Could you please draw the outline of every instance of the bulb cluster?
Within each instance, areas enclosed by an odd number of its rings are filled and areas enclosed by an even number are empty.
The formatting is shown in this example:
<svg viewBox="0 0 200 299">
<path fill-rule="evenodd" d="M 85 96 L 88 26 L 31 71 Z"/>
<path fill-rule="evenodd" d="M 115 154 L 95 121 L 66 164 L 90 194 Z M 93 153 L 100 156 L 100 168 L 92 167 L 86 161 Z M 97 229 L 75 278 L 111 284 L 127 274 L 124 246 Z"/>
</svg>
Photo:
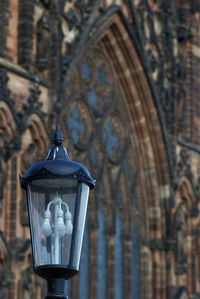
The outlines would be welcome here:
<svg viewBox="0 0 200 299">
<path fill-rule="evenodd" d="M 66 234 L 71 235 L 73 230 L 72 219 L 71 213 L 70 213 L 68 205 L 64 202 L 62 200 L 60 197 L 56 196 L 53 201 L 49 202 L 49 203 L 46 210 L 44 214 L 44 220 L 42 226 L 42 230 L 43 234 L 47 237 L 52 235 L 53 231 L 55 232 L 53 233 L 59 237 L 63 237 Z M 54 208 L 54 223 L 51 223 L 52 216 L 51 213 L 50 208 L 53 204 Z M 65 214 L 62 208 L 63 205 L 65 209 Z"/>
</svg>

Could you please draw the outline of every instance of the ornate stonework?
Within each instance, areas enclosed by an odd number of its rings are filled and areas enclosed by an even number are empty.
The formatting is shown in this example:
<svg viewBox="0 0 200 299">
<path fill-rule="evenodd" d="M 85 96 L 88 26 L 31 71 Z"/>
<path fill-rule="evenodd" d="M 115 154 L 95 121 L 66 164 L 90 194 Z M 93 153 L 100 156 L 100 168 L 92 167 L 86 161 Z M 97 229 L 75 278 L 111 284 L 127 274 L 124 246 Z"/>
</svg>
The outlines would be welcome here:
<svg viewBox="0 0 200 299">
<path fill-rule="evenodd" d="M 86 165 L 97 180 L 97 186 L 89 202 L 87 226 L 81 263 L 82 267 L 80 274 L 66 285 L 70 298 L 98 299 L 113 298 L 143 299 L 200 298 L 199 222 L 200 134 L 199 73 L 200 68 L 199 1 L 134 0 L 100 0 L 96 1 L 88 0 L 18 0 L 1 1 L 0 3 L 0 26 L 2 33 L 0 37 L 0 296 L 5 298 L 44 298 L 45 288 L 42 281 L 32 273 L 30 241 L 25 199 L 19 185 L 18 173 L 23 174 L 32 163 L 44 159 L 51 140 L 52 133 L 59 120 L 70 157 Z"/>
</svg>

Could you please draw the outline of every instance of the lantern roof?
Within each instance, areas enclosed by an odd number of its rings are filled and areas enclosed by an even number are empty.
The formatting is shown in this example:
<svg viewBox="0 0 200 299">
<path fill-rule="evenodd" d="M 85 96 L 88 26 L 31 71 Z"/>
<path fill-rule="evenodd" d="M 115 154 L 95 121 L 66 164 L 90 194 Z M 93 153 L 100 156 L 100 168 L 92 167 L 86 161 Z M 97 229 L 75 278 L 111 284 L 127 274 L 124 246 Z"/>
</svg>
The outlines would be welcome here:
<svg viewBox="0 0 200 299">
<path fill-rule="evenodd" d="M 95 180 L 91 177 L 89 172 L 86 167 L 79 163 L 74 161 L 70 160 L 68 153 L 66 149 L 63 145 L 63 136 L 61 130 L 58 125 L 54 133 L 53 141 L 54 145 L 50 149 L 47 156 L 46 160 L 33 164 L 27 171 L 25 177 L 20 177 L 21 187 L 26 190 L 27 184 L 34 180 L 49 179 L 63 178 L 64 179 L 74 179 L 85 183 L 89 185 L 90 189 L 94 188 L 95 184 Z"/>
</svg>

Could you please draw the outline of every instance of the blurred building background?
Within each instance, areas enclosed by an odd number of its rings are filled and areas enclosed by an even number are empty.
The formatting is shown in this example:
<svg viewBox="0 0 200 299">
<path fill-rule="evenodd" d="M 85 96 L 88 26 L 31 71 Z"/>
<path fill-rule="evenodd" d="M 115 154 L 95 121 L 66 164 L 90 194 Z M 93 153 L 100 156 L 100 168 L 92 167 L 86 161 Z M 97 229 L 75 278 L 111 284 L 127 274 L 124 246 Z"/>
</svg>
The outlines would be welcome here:
<svg viewBox="0 0 200 299">
<path fill-rule="evenodd" d="M 28 222 L 25 197 L 20 188 L 18 174 L 23 174 L 32 163 L 44 159 L 51 143 L 52 133 L 58 121 L 62 129 L 66 146 L 72 159 L 85 164 L 97 181 L 96 189 L 91 193 L 79 275 L 67 284 L 69 299 L 143 299 L 200 298 L 200 142 L 200 0 L 0 0 L 0 220 L 0 299 L 39 299 L 45 296 L 44 282 L 33 274 Z"/>
</svg>

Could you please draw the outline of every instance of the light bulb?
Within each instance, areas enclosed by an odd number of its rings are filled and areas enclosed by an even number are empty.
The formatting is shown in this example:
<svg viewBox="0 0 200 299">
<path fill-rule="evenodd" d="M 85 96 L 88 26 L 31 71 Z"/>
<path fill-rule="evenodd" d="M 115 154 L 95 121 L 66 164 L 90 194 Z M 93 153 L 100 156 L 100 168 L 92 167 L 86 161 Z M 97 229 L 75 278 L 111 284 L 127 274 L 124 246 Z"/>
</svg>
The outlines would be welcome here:
<svg viewBox="0 0 200 299">
<path fill-rule="evenodd" d="M 64 222 L 63 217 L 63 213 L 62 209 L 59 209 L 57 215 L 58 218 L 57 219 L 55 226 L 55 233 L 59 235 L 61 237 L 63 237 L 65 235 L 66 231 Z"/>
<path fill-rule="evenodd" d="M 66 234 L 71 235 L 73 230 L 73 226 L 71 220 L 67 220 L 66 223 Z"/>
<path fill-rule="evenodd" d="M 71 220 L 72 218 L 71 214 L 68 208 L 67 211 L 65 214 L 65 219 L 67 220 Z"/>
<path fill-rule="evenodd" d="M 52 233 L 51 225 L 50 224 L 51 212 L 48 210 L 46 210 L 44 216 L 44 221 L 42 225 L 42 231 L 43 233 L 46 237 L 51 235 Z"/>
<path fill-rule="evenodd" d="M 72 219 L 71 213 L 70 212 L 68 208 L 66 214 L 65 212 L 66 226 L 66 233 L 70 235 L 72 234 L 73 227 L 71 219 Z"/>
</svg>

